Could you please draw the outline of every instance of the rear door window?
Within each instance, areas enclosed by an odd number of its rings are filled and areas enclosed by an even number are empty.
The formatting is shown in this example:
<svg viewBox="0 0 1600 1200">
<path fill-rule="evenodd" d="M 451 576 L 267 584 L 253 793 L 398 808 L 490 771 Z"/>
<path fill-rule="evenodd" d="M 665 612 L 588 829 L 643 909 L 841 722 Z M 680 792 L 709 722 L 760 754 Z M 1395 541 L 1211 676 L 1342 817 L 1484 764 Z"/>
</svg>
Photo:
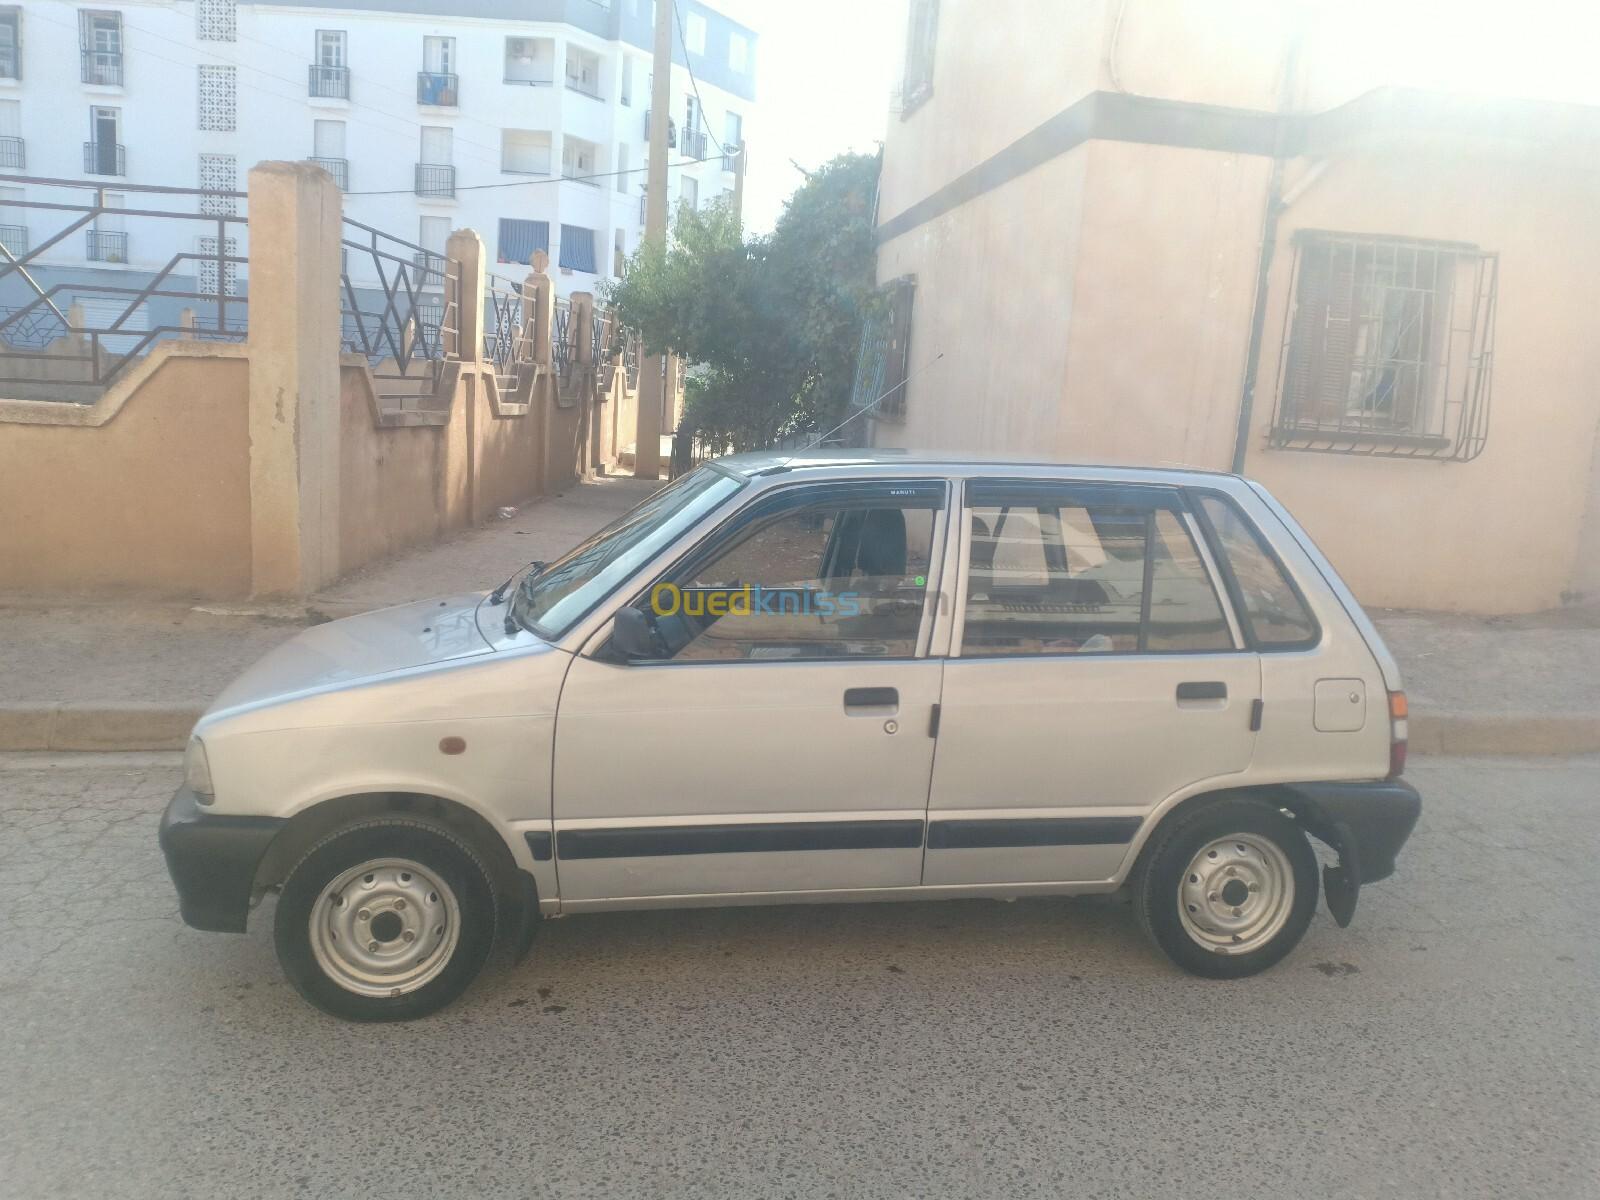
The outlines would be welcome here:
<svg viewBox="0 0 1600 1200">
<path fill-rule="evenodd" d="M 1318 626 L 1299 592 L 1260 533 L 1232 501 L 1215 493 L 1199 495 L 1197 506 L 1211 533 L 1214 551 L 1232 576 L 1235 605 L 1253 646 L 1266 650 L 1301 649 L 1315 644 L 1320 636 Z"/>
<path fill-rule="evenodd" d="M 1172 493 L 1020 483 L 1012 486 L 979 481 L 969 489 L 971 530 L 961 651 L 962 657 L 1077 654 L 1113 654 L 1227 651 L 1235 648 L 1218 594 Z"/>
</svg>

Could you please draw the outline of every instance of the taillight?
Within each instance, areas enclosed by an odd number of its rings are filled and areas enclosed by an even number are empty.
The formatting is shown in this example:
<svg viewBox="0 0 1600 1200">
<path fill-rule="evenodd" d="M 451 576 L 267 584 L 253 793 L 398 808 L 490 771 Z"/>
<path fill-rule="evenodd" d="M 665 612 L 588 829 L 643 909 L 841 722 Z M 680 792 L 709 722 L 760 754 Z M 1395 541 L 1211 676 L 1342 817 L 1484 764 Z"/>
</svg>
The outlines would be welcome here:
<svg viewBox="0 0 1600 1200">
<path fill-rule="evenodd" d="M 1389 712 L 1391 724 L 1391 745 L 1388 777 L 1392 779 L 1397 778 L 1403 773 L 1406 763 L 1408 738 L 1408 706 L 1405 692 L 1389 692 Z"/>
</svg>

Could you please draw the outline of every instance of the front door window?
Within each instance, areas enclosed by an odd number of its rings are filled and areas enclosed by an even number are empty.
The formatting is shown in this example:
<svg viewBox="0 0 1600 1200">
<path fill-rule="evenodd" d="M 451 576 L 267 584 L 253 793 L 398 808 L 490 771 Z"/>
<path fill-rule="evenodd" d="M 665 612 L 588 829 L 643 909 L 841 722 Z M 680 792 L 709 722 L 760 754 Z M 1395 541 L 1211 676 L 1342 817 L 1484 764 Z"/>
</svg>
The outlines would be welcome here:
<svg viewBox="0 0 1600 1200">
<path fill-rule="evenodd" d="M 648 601 L 669 656 L 677 660 L 696 661 L 904 658 L 916 655 L 924 614 L 937 508 L 942 502 L 943 484 L 919 484 L 897 489 L 822 489 L 808 502 L 754 517 L 703 562 L 652 589 Z"/>
</svg>

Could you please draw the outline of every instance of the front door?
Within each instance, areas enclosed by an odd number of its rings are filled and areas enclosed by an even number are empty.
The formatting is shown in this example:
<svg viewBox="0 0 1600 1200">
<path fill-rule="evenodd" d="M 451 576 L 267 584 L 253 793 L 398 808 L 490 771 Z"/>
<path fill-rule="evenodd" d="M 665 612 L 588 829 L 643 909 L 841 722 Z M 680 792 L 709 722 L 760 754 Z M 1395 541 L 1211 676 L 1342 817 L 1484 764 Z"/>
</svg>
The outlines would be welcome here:
<svg viewBox="0 0 1600 1200">
<path fill-rule="evenodd" d="M 1145 815 L 1160 801 L 1198 780 L 1225 781 L 1249 765 L 1254 745 L 1254 705 L 1260 694 L 1259 658 L 1242 646 L 1181 493 L 1173 489 L 993 480 L 967 484 L 962 539 L 961 608 L 945 673 L 937 766 L 930 795 L 926 885 L 1106 880 L 1116 873 Z"/>
<path fill-rule="evenodd" d="M 565 681 L 557 719 L 554 788 L 556 850 L 563 903 L 910 887 L 919 883 L 933 746 L 931 718 L 940 695 L 942 661 L 926 657 L 948 487 L 943 481 L 896 484 L 839 483 L 795 486 L 756 501 L 634 601 L 652 615 L 660 655 L 648 661 L 617 661 L 605 640 L 574 660 Z"/>
</svg>

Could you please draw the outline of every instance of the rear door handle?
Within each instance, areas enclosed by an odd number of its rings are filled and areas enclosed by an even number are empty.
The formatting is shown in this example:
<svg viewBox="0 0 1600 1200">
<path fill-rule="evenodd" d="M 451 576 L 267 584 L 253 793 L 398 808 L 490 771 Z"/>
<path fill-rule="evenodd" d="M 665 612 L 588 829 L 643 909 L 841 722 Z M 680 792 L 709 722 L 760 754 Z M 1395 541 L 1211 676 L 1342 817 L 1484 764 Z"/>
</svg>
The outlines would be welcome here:
<svg viewBox="0 0 1600 1200">
<path fill-rule="evenodd" d="M 1215 700 L 1225 700 L 1227 696 L 1227 687 L 1223 681 L 1180 682 L 1176 689 L 1177 702 Z"/>
<path fill-rule="evenodd" d="M 880 713 L 886 709 L 898 709 L 898 689 L 891 687 L 864 687 L 847 689 L 844 694 L 844 708 L 847 713 L 862 710 L 871 710 L 875 713 Z"/>
</svg>

